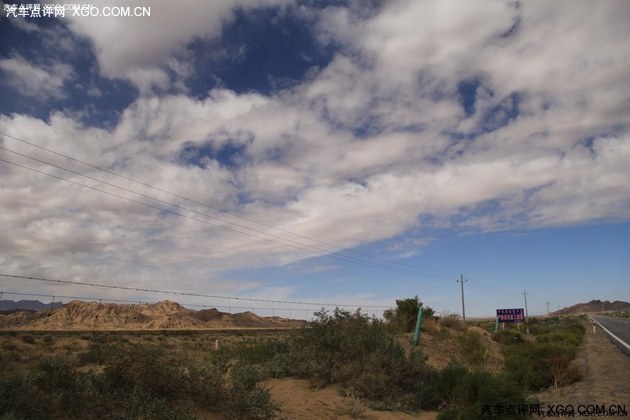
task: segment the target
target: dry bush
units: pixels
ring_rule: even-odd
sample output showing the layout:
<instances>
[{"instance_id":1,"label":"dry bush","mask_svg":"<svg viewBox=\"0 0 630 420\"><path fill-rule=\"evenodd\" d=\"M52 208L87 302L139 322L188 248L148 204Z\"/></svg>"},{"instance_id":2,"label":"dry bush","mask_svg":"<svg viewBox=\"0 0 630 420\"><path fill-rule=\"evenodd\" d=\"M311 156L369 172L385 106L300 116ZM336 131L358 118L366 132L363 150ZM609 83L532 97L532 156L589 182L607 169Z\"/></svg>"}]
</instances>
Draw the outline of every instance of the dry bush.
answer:
<instances>
[{"instance_id":1,"label":"dry bush","mask_svg":"<svg viewBox=\"0 0 630 420\"><path fill-rule=\"evenodd\" d=\"M459 331L465 330L466 326L457 314L450 314L440 318L439 321L440 325L444 327Z\"/></svg>"},{"instance_id":2,"label":"dry bush","mask_svg":"<svg viewBox=\"0 0 630 420\"><path fill-rule=\"evenodd\" d=\"M435 335L439 333L441 329L439 324L438 321L432 318L431 318L424 320L422 324L422 330L426 333L430 335Z\"/></svg>"},{"instance_id":3,"label":"dry bush","mask_svg":"<svg viewBox=\"0 0 630 420\"><path fill-rule=\"evenodd\" d=\"M571 364L572 360L571 354L550 354L543 359L544 363L553 379L553 388L557 389L557 388L576 382L580 380L580 373L576 366Z\"/></svg>"},{"instance_id":4,"label":"dry bush","mask_svg":"<svg viewBox=\"0 0 630 420\"><path fill-rule=\"evenodd\" d=\"M365 407L363 403L363 399L355 396L352 388L346 389L344 393L347 400L346 402L348 407L348 414L352 419L364 418L365 412Z\"/></svg>"}]
</instances>

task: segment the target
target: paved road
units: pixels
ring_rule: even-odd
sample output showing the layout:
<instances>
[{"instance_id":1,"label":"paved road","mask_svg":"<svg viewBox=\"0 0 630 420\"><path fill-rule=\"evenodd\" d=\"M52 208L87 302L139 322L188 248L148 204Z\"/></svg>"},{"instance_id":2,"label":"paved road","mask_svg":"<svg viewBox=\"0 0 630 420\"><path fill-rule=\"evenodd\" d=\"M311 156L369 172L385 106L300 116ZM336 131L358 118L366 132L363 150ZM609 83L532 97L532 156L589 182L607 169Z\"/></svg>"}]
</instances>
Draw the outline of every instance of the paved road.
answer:
<instances>
[{"instance_id":1,"label":"paved road","mask_svg":"<svg viewBox=\"0 0 630 420\"><path fill-rule=\"evenodd\" d=\"M618 338L625 342L626 346L620 343L616 339L612 338L612 341L626 353L630 355L630 350L627 348L630 347L630 318L620 318L597 315L591 315L591 318L598 322L611 333L615 335Z\"/></svg>"}]
</instances>

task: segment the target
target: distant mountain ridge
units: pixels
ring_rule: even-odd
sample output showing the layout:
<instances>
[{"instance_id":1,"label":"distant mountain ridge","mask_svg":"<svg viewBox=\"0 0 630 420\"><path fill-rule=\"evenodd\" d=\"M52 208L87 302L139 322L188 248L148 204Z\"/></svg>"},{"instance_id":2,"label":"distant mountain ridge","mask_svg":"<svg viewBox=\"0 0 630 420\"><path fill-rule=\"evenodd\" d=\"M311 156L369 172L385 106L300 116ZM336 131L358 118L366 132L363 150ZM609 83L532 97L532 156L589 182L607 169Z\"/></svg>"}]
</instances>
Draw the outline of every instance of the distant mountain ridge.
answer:
<instances>
[{"instance_id":1,"label":"distant mountain ridge","mask_svg":"<svg viewBox=\"0 0 630 420\"><path fill-rule=\"evenodd\" d=\"M136 329L140 330L171 329L241 328L264 328L299 327L306 322L301 320L292 320L279 317L262 317L250 312L232 314L221 312L214 308L197 311L188 309L175 302L166 301L150 304L122 304L86 302L76 300L53 309L49 306L44 310L32 313L22 311L4 315L0 314L0 329L33 330L115 330Z\"/></svg>"},{"instance_id":2,"label":"distant mountain ridge","mask_svg":"<svg viewBox=\"0 0 630 420\"><path fill-rule=\"evenodd\" d=\"M63 305L63 303L61 302L43 303L38 300L21 300L17 301L9 300L0 300L0 310L5 311L21 310L32 311L39 311L45 309L55 308Z\"/></svg>"},{"instance_id":3,"label":"distant mountain ridge","mask_svg":"<svg viewBox=\"0 0 630 420\"><path fill-rule=\"evenodd\" d=\"M553 315L569 315L583 313L603 312L608 311L630 310L630 303L622 301L613 301L615 302L596 300L592 300L587 303L579 303L569 307L561 309L550 314Z\"/></svg>"}]
</instances>

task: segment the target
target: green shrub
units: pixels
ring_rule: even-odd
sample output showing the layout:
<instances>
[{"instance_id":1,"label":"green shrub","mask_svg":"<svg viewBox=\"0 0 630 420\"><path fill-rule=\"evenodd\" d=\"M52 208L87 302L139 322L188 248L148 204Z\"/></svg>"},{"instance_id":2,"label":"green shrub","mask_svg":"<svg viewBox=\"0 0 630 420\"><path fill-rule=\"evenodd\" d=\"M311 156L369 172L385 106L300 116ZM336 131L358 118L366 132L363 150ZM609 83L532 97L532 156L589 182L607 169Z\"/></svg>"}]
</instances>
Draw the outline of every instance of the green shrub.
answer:
<instances>
[{"instance_id":1,"label":"green shrub","mask_svg":"<svg viewBox=\"0 0 630 420\"><path fill-rule=\"evenodd\" d=\"M121 351L107 362L103 375L104 383L106 387L112 390L139 390L156 398L177 399L184 398L189 392L189 382L180 363L164 354L161 349L149 347L147 348L135 348Z\"/></svg>"},{"instance_id":2,"label":"green shrub","mask_svg":"<svg viewBox=\"0 0 630 420\"><path fill-rule=\"evenodd\" d=\"M14 351L18 350L18 348L16 344L10 341L6 341L2 343L2 347L1 345L3 351Z\"/></svg>"},{"instance_id":3,"label":"green shrub","mask_svg":"<svg viewBox=\"0 0 630 420\"><path fill-rule=\"evenodd\" d=\"M371 319L359 312L352 313L337 309L331 314L323 311L316 314L317 318L310 327L302 329L295 338L285 341L282 350L272 356L265 365L268 372L273 376L294 376L311 378L317 385L322 386L329 383L340 383L349 395L361 399L374 408L384 409L435 410L446 408L445 418L480 418L482 404L515 403L526 401L521 388L507 377L496 377L486 373L469 371L463 366L452 365L439 372L427 366L421 353L414 349L407 354L400 345L392 328L376 319ZM472 366L478 367L482 365L485 348L480 336L474 333L467 333L461 339L462 348L470 353L468 362Z\"/></svg>"},{"instance_id":4,"label":"green shrub","mask_svg":"<svg viewBox=\"0 0 630 420\"><path fill-rule=\"evenodd\" d=\"M447 407L438 414L438 419L475 419L482 418L483 410L489 407L501 406L506 407L533 404L526 396L513 382L501 375L494 375L480 371L470 372L463 368L456 366L451 366L444 369L440 374L438 379L441 403ZM516 419L530 418L528 416L515 414L505 418Z\"/></svg>"},{"instance_id":5,"label":"green shrub","mask_svg":"<svg viewBox=\"0 0 630 420\"><path fill-rule=\"evenodd\" d=\"M536 391L545 386L546 381L544 375L544 369L540 355L540 348L534 343L523 343L504 347L504 358L506 374L513 380L521 385L526 389Z\"/></svg>"},{"instance_id":6,"label":"green shrub","mask_svg":"<svg viewBox=\"0 0 630 420\"><path fill-rule=\"evenodd\" d=\"M273 376L293 376L310 378L317 386L324 386L330 383L339 383L357 398L366 398L382 407L397 407L412 400L416 377L425 367L423 358L418 351L414 351L408 357L398 342L394 332L390 327L377 319L370 318L359 311L352 313L337 309L331 314L323 310L316 314L316 319L309 328L304 328L292 339L286 341L282 352L276 353L266 365L268 372Z\"/></svg>"},{"instance_id":7,"label":"green shrub","mask_svg":"<svg viewBox=\"0 0 630 420\"><path fill-rule=\"evenodd\" d=\"M414 331L417 320L419 309L423 305L417 295L413 298L396 300L396 308L387 310L383 314L387 323L397 331L406 332ZM431 308L427 306L423 308L423 318L426 319L433 318L435 311Z\"/></svg>"},{"instance_id":8,"label":"green shrub","mask_svg":"<svg viewBox=\"0 0 630 420\"><path fill-rule=\"evenodd\" d=\"M459 337L459 341L464 359L471 367L479 368L483 367L485 352L486 354L486 348L482 341L481 337L479 334L472 332L466 332L465 334Z\"/></svg>"},{"instance_id":9,"label":"green shrub","mask_svg":"<svg viewBox=\"0 0 630 420\"><path fill-rule=\"evenodd\" d=\"M281 407L272 401L268 390L260 385L259 383L263 378L262 372L252 365L242 364L237 364L231 368L229 378L229 383L224 401L225 405L223 413L230 418L237 419L273 419Z\"/></svg>"},{"instance_id":10,"label":"green shrub","mask_svg":"<svg viewBox=\"0 0 630 420\"><path fill-rule=\"evenodd\" d=\"M36 342L35 338L31 335L30 334L26 334L21 337L21 339L24 343L31 344L35 344Z\"/></svg>"},{"instance_id":11,"label":"green shrub","mask_svg":"<svg viewBox=\"0 0 630 420\"><path fill-rule=\"evenodd\" d=\"M229 418L270 419L278 410L278 406L272 402L268 390L259 385L261 374L251 366L232 365L218 357L205 364L186 364L178 362L159 349L149 348L117 349L103 359L105 366L103 373L83 373L76 370L74 366L59 360L43 361L36 370L24 376L16 376L0 381L0 416L7 414L19 418L39 419L58 418L124 418L179 419L192 418L201 408L225 415Z\"/></svg>"},{"instance_id":12,"label":"green shrub","mask_svg":"<svg viewBox=\"0 0 630 420\"><path fill-rule=\"evenodd\" d=\"M507 345L524 343L525 341L521 333L517 331L511 330L503 330L496 333L493 337L494 340L500 344Z\"/></svg>"},{"instance_id":13,"label":"green shrub","mask_svg":"<svg viewBox=\"0 0 630 420\"><path fill-rule=\"evenodd\" d=\"M582 341L585 329L581 324L571 319L557 320L553 325L538 329L540 334L536 336L535 342L524 342L519 333L517 340L515 333L503 331L495 336L495 340L504 344L505 368L507 375L526 389L533 391L552 386L557 387L572 383L580 379L579 371L571 363L575 357L579 346Z\"/></svg>"},{"instance_id":14,"label":"green shrub","mask_svg":"<svg viewBox=\"0 0 630 420\"><path fill-rule=\"evenodd\" d=\"M39 419L47 419L52 417L63 418L81 418L81 413L89 409L90 393L90 384L86 375L76 373L70 365L63 361L50 359L43 361L37 370L23 378L15 377L10 378L0 384L0 414L11 413L20 418Z\"/></svg>"},{"instance_id":15,"label":"green shrub","mask_svg":"<svg viewBox=\"0 0 630 420\"><path fill-rule=\"evenodd\" d=\"M269 339L270 340L255 340L238 343L231 346L222 347L221 351L245 363L260 364L268 362L277 354L285 351L286 346L282 341Z\"/></svg>"}]
</instances>

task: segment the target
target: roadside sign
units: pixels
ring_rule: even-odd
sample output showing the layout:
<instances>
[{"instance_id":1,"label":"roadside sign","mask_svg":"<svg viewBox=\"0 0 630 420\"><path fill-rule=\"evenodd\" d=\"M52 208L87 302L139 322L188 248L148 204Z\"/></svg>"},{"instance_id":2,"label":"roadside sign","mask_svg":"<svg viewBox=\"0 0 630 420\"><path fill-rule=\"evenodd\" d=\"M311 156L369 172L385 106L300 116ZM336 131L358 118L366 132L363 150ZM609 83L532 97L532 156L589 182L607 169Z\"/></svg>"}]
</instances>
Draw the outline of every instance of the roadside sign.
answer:
<instances>
[{"instance_id":1,"label":"roadside sign","mask_svg":"<svg viewBox=\"0 0 630 420\"><path fill-rule=\"evenodd\" d=\"M512 308L510 309L497 309L496 312L498 321L504 323L520 323L525 321L524 310L523 308Z\"/></svg>"}]
</instances>

